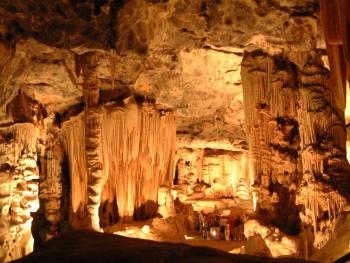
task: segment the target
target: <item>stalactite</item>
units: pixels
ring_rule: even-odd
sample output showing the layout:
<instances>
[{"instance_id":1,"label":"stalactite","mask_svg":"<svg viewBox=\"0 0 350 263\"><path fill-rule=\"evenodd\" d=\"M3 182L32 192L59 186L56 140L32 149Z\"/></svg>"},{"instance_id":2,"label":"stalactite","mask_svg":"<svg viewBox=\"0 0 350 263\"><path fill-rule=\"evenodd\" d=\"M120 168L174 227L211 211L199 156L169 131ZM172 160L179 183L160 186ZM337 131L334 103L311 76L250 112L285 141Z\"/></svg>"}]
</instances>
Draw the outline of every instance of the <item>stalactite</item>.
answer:
<instances>
[{"instance_id":1,"label":"stalactite","mask_svg":"<svg viewBox=\"0 0 350 263\"><path fill-rule=\"evenodd\" d=\"M249 145L249 157L253 172L254 184L253 189L255 204L262 209L273 211L279 199L280 205L283 209L291 202L282 198L283 190L280 185L287 189L293 188L297 181L297 165L296 152L298 147L296 135L294 131L297 127L296 118L296 98L295 77L291 65L281 57L271 57L261 52L255 52L251 54L247 54L243 60L241 73L242 77L244 109L245 113L245 128ZM288 198L292 199L292 195Z\"/></svg>"},{"instance_id":2,"label":"stalactite","mask_svg":"<svg viewBox=\"0 0 350 263\"><path fill-rule=\"evenodd\" d=\"M71 206L74 217L80 218L79 217L80 214L84 218L87 201L87 173L86 166L85 143L85 132L84 115L82 112L80 115L73 117L68 121L63 123L62 130L62 138L65 150L69 160L69 167L71 186L71 191L70 196L71 202ZM81 220L76 219L72 219L71 215L71 223L75 228L79 227L79 224L83 226L83 224L81 224Z\"/></svg>"},{"instance_id":3,"label":"stalactite","mask_svg":"<svg viewBox=\"0 0 350 263\"><path fill-rule=\"evenodd\" d=\"M299 71L300 78L298 118L301 141L300 145L303 169L303 176L296 200L297 204L303 204L306 209L299 214L304 225L311 225L314 230L314 247L321 248L327 242L333 230L333 224L337 214L347 202L346 199L346 192L339 193L343 189L342 182L349 170L345 154L346 132L343 118L337 113L342 106L332 104L337 102L332 100L332 93L329 80L329 74L319 61L316 56L310 56L309 61Z\"/></svg>"},{"instance_id":4,"label":"stalactite","mask_svg":"<svg viewBox=\"0 0 350 263\"><path fill-rule=\"evenodd\" d=\"M173 176L173 172L175 155L175 127L174 114L166 112L162 113L157 110L150 104L143 104L141 108L135 103L130 102L123 108L119 108L104 115L102 129L102 142L104 166L104 177L106 181L104 188L104 195L107 201L111 203L116 197L119 215L123 221L131 220L132 216L146 218L154 215L156 211L157 195L156 189L161 185L170 187Z\"/></svg>"},{"instance_id":5,"label":"stalactite","mask_svg":"<svg viewBox=\"0 0 350 263\"><path fill-rule=\"evenodd\" d=\"M38 188L39 171L38 171L36 150L39 129L32 124L28 123L22 123L0 129L0 165L1 169L0 188L1 196L0 198L1 220L0 232L1 236L0 261L9 261L23 256L31 252L33 248L33 239L31 233L31 227L32 219L30 213L36 212L39 207Z\"/></svg>"},{"instance_id":6,"label":"stalactite","mask_svg":"<svg viewBox=\"0 0 350 263\"><path fill-rule=\"evenodd\" d=\"M117 204L114 209L118 211L121 221L127 221L136 218L149 218L157 212L157 195L160 185L170 187L173 176L175 153L175 144L176 132L174 114L170 112L165 112L155 109L153 105L146 103L140 106L130 97L123 106L110 105L101 110L102 117L99 129L101 133L101 153L102 167L101 171L102 191L99 196L102 207L106 206L113 210L113 204ZM85 136L84 113L63 124L63 139L69 160L72 190L71 196L72 202L72 209L77 215L82 214L87 207L89 194L86 188L88 184L88 178L85 155Z\"/></svg>"}]
</instances>

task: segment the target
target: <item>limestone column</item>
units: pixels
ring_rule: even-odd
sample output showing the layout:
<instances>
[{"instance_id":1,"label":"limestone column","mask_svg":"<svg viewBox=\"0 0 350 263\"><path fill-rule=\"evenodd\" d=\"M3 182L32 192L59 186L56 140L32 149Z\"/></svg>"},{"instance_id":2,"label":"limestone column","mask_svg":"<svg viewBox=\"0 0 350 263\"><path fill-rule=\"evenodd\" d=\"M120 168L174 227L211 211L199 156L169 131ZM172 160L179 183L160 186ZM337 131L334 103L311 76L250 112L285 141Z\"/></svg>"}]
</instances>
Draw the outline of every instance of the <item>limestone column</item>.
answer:
<instances>
[{"instance_id":1,"label":"limestone column","mask_svg":"<svg viewBox=\"0 0 350 263\"><path fill-rule=\"evenodd\" d=\"M86 163L88 182L88 200L87 204L89 220L89 228L96 230L100 230L98 213L102 188L102 169L101 146L101 122L102 116L101 109L98 104L99 96L99 80L97 74L97 68L101 61L102 54L95 52L89 52L82 55L83 88L83 92L85 104L85 132L86 154Z\"/></svg>"},{"instance_id":2,"label":"limestone column","mask_svg":"<svg viewBox=\"0 0 350 263\"><path fill-rule=\"evenodd\" d=\"M59 132L57 127L50 126L47 130L46 138L43 152L41 157L41 161L40 188L40 193L39 197L45 200L45 215L46 219L50 222L51 226L57 226L57 225L61 219L60 210L61 206L62 190L62 171L63 153L63 149L60 140Z\"/></svg>"},{"instance_id":3,"label":"limestone column","mask_svg":"<svg viewBox=\"0 0 350 263\"><path fill-rule=\"evenodd\" d=\"M298 143L296 113L295 106L296 98L294 75L290 62L281 56L271 56L259 50L252 53L246 53L242 63L241 73L242 77L245 123L245 128L249 145L249 156L251 160L254 177L253 193L254 205L256 209L269 211L269 215L278 226L284 227L289 214L296 213L293 202L298 174L297 167Z\"/></svg>"},{"instance_id":4,"label":"limestone column","mask_svg":"<svg viewBox=\"0 0 350 263\"><path fill-rule=\"evenodd\" d=\"M336 217L346 203L346 199L349 183L346 177L349 170L345 149L346 141L346 133L344 117L344 105L342 105L341 100L333 100L334 94L336 87L332 87L329 77L329 71L324 67L316 53L310 53L308 62L298 72L299 77L298 116L302 165L303 174L297 197L297 204L304 204L304 210L299 214L304 225L312 227L315 236L314 247L321 248L330 237Z\"/></svg>"}]
</instances>

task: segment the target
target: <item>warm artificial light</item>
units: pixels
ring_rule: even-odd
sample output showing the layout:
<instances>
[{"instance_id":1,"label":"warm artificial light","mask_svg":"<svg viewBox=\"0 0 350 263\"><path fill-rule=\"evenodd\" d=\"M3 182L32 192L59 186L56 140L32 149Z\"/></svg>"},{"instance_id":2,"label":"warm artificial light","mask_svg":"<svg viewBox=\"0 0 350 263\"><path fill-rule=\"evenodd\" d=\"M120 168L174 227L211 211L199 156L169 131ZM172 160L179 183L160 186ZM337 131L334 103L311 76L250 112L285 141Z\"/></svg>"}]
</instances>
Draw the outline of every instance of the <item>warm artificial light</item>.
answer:
<instances>
[{"instance_id":1,"label":"warm artificial light","mask_svg":"<svg viewBox=\"0 0 350 263\"><path fill-rule=\"evenodd\" d=\"M150 232L150 226L148 225L144 225L142 228L142 232L145 234L149 234Z\"/></svg>"}]
</instances>

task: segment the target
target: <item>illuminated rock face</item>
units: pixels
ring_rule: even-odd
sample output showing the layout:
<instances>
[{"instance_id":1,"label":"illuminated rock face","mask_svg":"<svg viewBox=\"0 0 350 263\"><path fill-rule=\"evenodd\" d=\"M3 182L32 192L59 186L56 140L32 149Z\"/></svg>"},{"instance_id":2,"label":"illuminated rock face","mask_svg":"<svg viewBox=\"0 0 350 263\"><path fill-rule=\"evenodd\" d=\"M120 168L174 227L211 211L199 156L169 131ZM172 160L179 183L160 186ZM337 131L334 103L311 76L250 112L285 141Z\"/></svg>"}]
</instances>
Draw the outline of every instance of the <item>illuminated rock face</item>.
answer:
<instances>
[{"instance_id":1,"label":"illuminated rock face","mask_svg":"<svg viewBox=\"0 0 350 263\"><path fill-rule=\"evenodd\" d=\"M101 195L96 195L99 199L101 220L107 225L117 222L118 218L122 221L129 221L135 218L145 219L155 215L158 205L158 189L161 185L169 187L173 176L173 168L175 145L175 126L174 117L171 112L158 111L150 104L145 103L139 107L131 98L127 98L124 106L112 105L101 109L100 143L102 176L100 183L94 183L95 187L101 187ZM72 191L71 195L73 214L72 222L77 228L84 226L84 214L89 202L89 191L83 190L90 184L86 164L85 150L88 142L84 140L86 126L84 126L84 114L80 114L63 124L63 138L70 165L71 183Z\"/></svg>"},{"instance_id":2,"label":"illuminated rock face","mask_svg":"<svg viewBox=\"0 0 350 263\"><path fill-rule=\"evenodd\" d=\"M0 261L10 261L21 257L31 252L33 248L33 239L31 233L32 220L30 213L36 212L39 208L38 187L39 172L37 164L37 141L39 134L39 129L32 124L28 123L16 124L8 127L0 129L1 146L0 147L1 179L0 183L1 195L1 225L0 230L1 238Z\"/></svg>"},{"instance_id":3,"label":"illuminated rock face","mask_svg":"<svg viewBox=\"0 0 350 263\"><path fill-rule=\"evenodd\" d=\"M291 63L284 61L282 57L276 56L272 57L258 50L246 56L242 64L242 71L243 91L245 110L245 124L248 140L254 180L253 193L257 201L257 209L270 211L269 216L280 226L285 225L291 215L297 218L297 211L295 207L295 197L300 175L298 154L299 146L298 125L296 111L297 93L294 73Z\"/></svg>"},{"instance_id":4,"label":"illuminated rock face","mask_svg":"<svg viewBox=\"0 0 350 263\"><path fill-rule=\"evenodd\" d=\"M250 186L252 181L250 175L249 164L245 154L238 152L202 149L197 149L181 148L177 150L177 174L174 183L177 190L177 195L182 200L189 198L214 198L235 197L246 199L250 196Z\"/></svg>"},{"instance_id":5,"label":"illuminated rock face","mask_svg":"<svg viewBox=\"0 0 350 263\"><path fill-rule=\"evenodd\" d=\"M251 248L249 243L253 243L250 239L251 237L255 237L257 236L261 238L268 250L265 252L265 256L280 257L289 257L296 256L299 251L299 241L297 237L289 236L279 231L279 229L275 227L271 226L267 226L261 225L258 221L254 220L247 220L244 225L244 234L248 240L246 246L246 247ZM259 248L253 248L252 251L247 251L247 254L256 255L263 255L264 251L260 251Z\"/></svg>"},{"instance_id":6,"label":"illuminated rock face","mask_svg":"<svg viewBox=\"0 0 350 263\"><path fill-rule=\"evenodd\" d=\"M294 225L298 224L296 204L304 207L300 213L300 218L303 224L312 227L315 238L314 247L322 247L331 235L334 221L338 213L347 202L345 198L348 192L346 189L347 181L346 175L349 170L345 149L346 136L344 119L339 112L345 112L337 102L331 100L332 94L329 83L329 72L324 67L318 55L312 51L304 60L304 64L296 65L280 57L271 57L258 51L247 55L243 61L242 76L244 95L246 126L255 179L254 192L260 209L274 211L278 226L285 226L294 213ZM287 214L285 209L290 210Z\"/></svg>"},{"instance_id":7,"label":"illuminated rock face","mask_svg":"<svg viewBox=\"0 0 350 263\"><path fill-rule=\"evenodd\" d=\"M340 18L349 19L343 8L337 7L337 1L322 1L313 0L299 0L145 1L45 1L39 4L35 0L19 1L3 0L0 9L0 125L2 134L0 167L2 191L1 203L2 233L7 233L2 257L8 260L18 256L19 249L26 242L18 241L15 248L8 249L10 240L19 240L21 234L29 240L30 232L19 228L31 221L28 211L35 211L38 193L42 205L39 211L55 230L66 219L76 228L99 229L114 223L153 217L158 212L172 224L173 206L169 191L182 201L191 203L196 210L222 208L249 203L257 213L287 233L310 232L315 238L314 245L319 248L329 239L335 218L346 202L349 185L345 175L349 172L345 149L346 136L344 122L345 92L345 75L349 75L349 37L344 35L346 24ZM33 202L28 209L25 201L18 205L26 194ZM319 16L322 20L325 38L319 28ZM14 152L10 144L20 148L20 154ZM156 219L155 224L164 229L163 222ZM29 167L25 162L28 158L35 160ZM20 141L6 134L18 134ZM40 182L38 192L35 187L38 177ZM22 178L33 176L34 182Z\"/></svg>"}]
</instances>

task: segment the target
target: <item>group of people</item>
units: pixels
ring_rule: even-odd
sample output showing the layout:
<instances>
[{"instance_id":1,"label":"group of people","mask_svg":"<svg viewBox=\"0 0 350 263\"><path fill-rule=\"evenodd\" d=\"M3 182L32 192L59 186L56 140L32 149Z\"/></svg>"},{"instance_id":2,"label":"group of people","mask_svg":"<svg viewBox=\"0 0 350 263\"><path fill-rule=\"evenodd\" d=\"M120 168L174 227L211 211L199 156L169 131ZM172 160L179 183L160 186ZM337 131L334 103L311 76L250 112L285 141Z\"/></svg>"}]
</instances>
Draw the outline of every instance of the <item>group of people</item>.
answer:
<instances>
[{"instance_id":1,"label":"group of people","mask_svg":"<svg viewBox=\"0 0 350 263\"><path fill-rule=\"evenodd\" d=\"M224 217L212 214L206 214L202 211L195 216L194 226L196 231L200 232L203 237L208 240L214 238L220 240L244 240L244 223L242 217L238 215L237 217L230 216L228 217ZM216 233L216 231L211 232L212 228L220 229L219 233ZM213 232L214 233L219 236L212 237Z\"/></svg>"}]
</instances>

